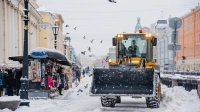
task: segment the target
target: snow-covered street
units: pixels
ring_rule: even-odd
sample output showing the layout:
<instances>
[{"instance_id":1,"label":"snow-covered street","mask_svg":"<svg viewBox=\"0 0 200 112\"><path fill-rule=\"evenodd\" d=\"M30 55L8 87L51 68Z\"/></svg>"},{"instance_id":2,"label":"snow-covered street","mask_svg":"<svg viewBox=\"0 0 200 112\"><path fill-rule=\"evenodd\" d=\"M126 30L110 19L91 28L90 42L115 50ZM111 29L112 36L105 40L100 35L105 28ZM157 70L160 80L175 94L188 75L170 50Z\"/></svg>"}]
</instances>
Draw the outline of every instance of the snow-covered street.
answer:
<instances>
[{"instance_id":1,"label":"snow-covered street","mask_svg":"<svg viewBox=\"0 0 200 112\"><path fill-rule=\"evenodd\" d=\"M20 112L100 112L104 111L111 112L129 112L127 111L134 112L200 112L200 100L197 94L197 93L196 89L190 92L185 91L184 88L180 87L168 88L166 86L162 85L162 92L165 96L161 102L160 108L155 109L151 109L146 107L145 99L144 98L140 98L136 99L128 97L122 97L122 101L120 104L116 104L114 108L106 107L102 107L101 105L100 98L98 97L90 97L88 93L89 93L89 89L91 81L91 77L86 76L86 77L82 79L80 84L76 87L77 86L73 85L73 88L64 93L65 96L59 97L61 98L42 100L30 100L30 107L20 107L15 111ZM10 110L6 109L2 110L0 110L0 112L10 112ZM72 93L68 96L66 95L70 93ZM88 87L86 88L87 83ZM80 91L83 90L83 92Z\"/></svg>"}]
</instances>

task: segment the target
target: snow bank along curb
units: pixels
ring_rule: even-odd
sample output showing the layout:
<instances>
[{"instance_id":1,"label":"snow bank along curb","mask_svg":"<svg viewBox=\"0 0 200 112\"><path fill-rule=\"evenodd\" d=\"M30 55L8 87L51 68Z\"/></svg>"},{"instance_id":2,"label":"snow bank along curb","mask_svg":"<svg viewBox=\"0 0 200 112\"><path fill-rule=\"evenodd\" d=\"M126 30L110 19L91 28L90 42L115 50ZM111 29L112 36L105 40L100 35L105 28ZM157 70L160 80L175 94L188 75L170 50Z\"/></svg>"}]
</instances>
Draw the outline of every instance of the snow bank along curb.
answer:
<instances>
[{"instance_id":1,"label":"snow bank along curb","mask_svg":"<svg viewBox=\"0 0 200 112\"><path fill-rule=\"evenodd\" d=\"M200 78L198 77L188 77L180 76L176 74L174 76L170 75L163 75L162 73L161 78L161 82L169 87L182 86L184 87L186 91L191 91L193 89L197 90L197 92L200 99Z\"/></svg>"},{"instance_id":2,"label":"snow bank along curb","mask_svg":"<svg viewBox=\"0 0 200 112\"><path fill-rule=\"evenodd\" d=\"M11 96L7 96L9 97L1 97L0 100L0 109L6 109L7 108L13 111L15 111L17 109L20 104L21 100L20 101L19 97Z\"/></svg>"},{"instance_id":3,"label":"snow bank along curb","mask_svg":"<svg viewBox=\"0 0 200 112\"><path fill-rule=\"evenodd\" d=\"M164 85L162 85L162 92L165 93L165 96L161 102L161 104L159 110L159 111L154 110L153 112L200 112L200 99L198 97L196 90L191 90L190 92L186 91L185 92L185 88L176 86L172 88L169 88Z\"/></svg>"},{"instance_id":4,"label":"snow bank along curb","mask_svg":"<svg viewBox=\"0 0 200 112\"><path fill-rule=\"evenodd\" d=\"M197 92L200 99L200 80L197 80L198 86Z\"/></svg>"}]
</instances>

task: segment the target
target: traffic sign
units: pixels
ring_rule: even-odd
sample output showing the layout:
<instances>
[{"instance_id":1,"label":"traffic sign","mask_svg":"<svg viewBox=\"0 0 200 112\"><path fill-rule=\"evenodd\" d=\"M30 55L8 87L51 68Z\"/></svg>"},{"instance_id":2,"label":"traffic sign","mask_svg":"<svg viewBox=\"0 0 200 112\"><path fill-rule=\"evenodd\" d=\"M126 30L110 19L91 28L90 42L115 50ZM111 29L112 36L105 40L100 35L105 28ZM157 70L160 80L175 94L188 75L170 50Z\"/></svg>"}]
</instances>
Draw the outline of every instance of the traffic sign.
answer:
<instances>
[{"instance_id":1,"label":"traffic sign","mask_svg":"<svg viewBox=\"0 0 200 112\"><path fill-rule=\"evenodd\" d=\"M167 20L159 20L158 19L157 24L167 24Z\"/></svg>"},{"instance_id":2,"label":"traffic sign","mask_svg":"<svg viewBox=\"0 0 200 112\"><path fill-rule=\"evenodd\" d=\"M174 50L174 45L172 44L168 44L168 50ZM175 45L175 51L180 51L181 49L181 45Z\"/></svg>"},{"instance_id":3,"label":"traffic sign","mask_svg":"<svg viewBox=\"0 0 200 112\"><path fill-rule=\"evenodd\" d=\"M172 18L169 22L169 26L173 29L179 29L182 25L182 20L180 19L181 18L176 17Z\"/></svg>"}]
</instances>

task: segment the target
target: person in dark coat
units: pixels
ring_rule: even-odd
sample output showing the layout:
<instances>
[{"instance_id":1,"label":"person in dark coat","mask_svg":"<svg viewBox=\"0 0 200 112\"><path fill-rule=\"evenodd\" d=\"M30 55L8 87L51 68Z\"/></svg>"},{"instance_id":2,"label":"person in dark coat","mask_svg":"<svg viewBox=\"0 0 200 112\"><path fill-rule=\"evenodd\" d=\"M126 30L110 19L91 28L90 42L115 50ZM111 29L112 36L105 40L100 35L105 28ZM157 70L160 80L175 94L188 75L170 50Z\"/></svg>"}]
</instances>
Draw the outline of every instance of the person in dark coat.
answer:
<instances>
[{"instance_id":1,"label":"person in dark coat","mask_svg":"<svg viewBox=\"0 0 200 112\"><path fill-rule=\"evenodd\" d=\"M83 73L83 77L85 77L85 70L83 68L83 72L81 73Z\"/></svg>"},{"instance_id":2,"label":"person in dark coat","mask_svg":"<svg viewBox=\"0 0 200 112\"><path fill-rule=\"evenodd\" d=\"M5 85L4 73L0 70L0 97L3 96L3 89Z\"/></svg>"},{"instance_id":3,"label":"person in dark coat","mask_svg":"<svg viewBox=\"0 0 200 112\"><path fill-rule=\"evenodd\" d=\"M13 80L13 85L14 95L16 95L16 75L17 69L13 68L12 70Z\"/></svg>"},{"instance_id":4,"label":"person in dark coat","mask_svg":"<svg viewBox=\"0 0 200 112\"><path fill-rule=\"evenodd\" d=\"M21 85L21 81L20 80L22 76L22 68L20 68L16 73L16 95L19 96L19 92Z\"/></svg>"},{"instance_id":5,"label":"person in dark coat","mask_svg":"<svg viewBox=\"0 0 200 112\"><path fill-rule=\"evenodd\" d=\"M76 77L80 83L80 76L81 76L80 72L78 68L76 68Z\"/></svg>"},{"instance_id":6,"label":"person in dark coat","mask_svg":"<svg viewBox=\"0 0 200 112\"><path fill-rule=\"evenodd\" d=\"M62 74L62 70L60 69L57 70L57 73L58 77L57 75L58 79L57 77L58 82L57 80L58 84L57 82L58 86L59 94L62 95L63 95L62 92L62 88L64 88L64 84L63 81L64 75Z\"/></svg>"},{"instance_id":7,"label":"person in dark coat","mask_svg":"<svg viewBox=\"0 0 200 112\"><path fill-rule=\"evenodd\" d=\"M13 96L13 84L14 78L12 74L12 70L7 70L8 72L8 74L6 78L6 82L7 92L8 96Z\"/></svg>"}]
</instances>

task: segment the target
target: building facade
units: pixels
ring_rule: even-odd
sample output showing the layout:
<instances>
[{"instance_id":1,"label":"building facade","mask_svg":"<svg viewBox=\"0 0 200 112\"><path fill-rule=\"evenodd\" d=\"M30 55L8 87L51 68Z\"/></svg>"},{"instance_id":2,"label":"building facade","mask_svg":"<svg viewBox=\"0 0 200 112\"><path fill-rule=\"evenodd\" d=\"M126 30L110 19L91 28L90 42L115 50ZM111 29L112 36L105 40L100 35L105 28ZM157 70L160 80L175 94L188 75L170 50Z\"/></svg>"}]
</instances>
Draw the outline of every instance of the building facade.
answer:
<instances>
[{"instance_id":1,"label":"building facade","mask_svg":"<svg viewBox=\"0 0 200 112\"><path fill-rule=\"evenodd\" d=\"M4 65L8 67L15 67L19 66L18 62L15 62L8 60L8 57L14 56L23 55L23 51L24 31L24 23L23 19L24 13L24 1L22 0L0 0L0 52L1 50L0 57L0 65ZM37 5L35 0L29 0L29 6L30 10L29 21L29 45L28 47L29 51L30 51L38 45L37 35L38 33L38 24L41 19L41 17L39 13L37 11L38 5Z\"/></svg>"},{"instance_id":2,"label":"building facade","mask_svg":"<svg viewBox=\"0 0 200 112\"><path fill-rule=\"evenodd\" d=\"M173 68L173 52L168 50L168 45L171 44L172 44L171 39L172 34L172 30L169 26L168 23L169 25L170 17L169 20L164 20L167 22L160 25L158 21L156 25L155 23L151 25L151 30L153 35L157 37L157 62L160 66L160 69L161 71L166 70L172 70Z\"/></svg>"},{"instance_id":3,"label":"building facade","mask_svg":"<svg viewBox=\"0 0 200 112\"><path fill-rule=\"evenodd\" d=\"M182 26L178 31L179 35L178 36L178 42L181 46L181 52L177 53L177 68L181 70L200 70L200 6L198 6L193 9L187 14L182 17L181 16L182 22ZM183 61L182 56L185 56L186 58L186 60L184 60Z\"/></svg>"},{"instance_id":4,"label":"building facade","mask_svg":"<svg viewBox=\"0 0 200 112\"><path fill-rule=\"evenodd\" d=\"M91 56L79 55L80 61L82 65L82 67L83 69L89 67L89 68L93 68L95 66L96 58L95 56Z\"/></svg>"},{"instance_id":5,"label":"building facade","mask_svg":"<svg viewBox=\"0 0 200 112\"><path fill-rule=\"evenodd\" d=\"M70 59L72 63L75 63L76 59L76 54L75 50L71 45L70 47Z\"/></svg>"},{"instance_id":6,"label":"building facade","mask_svg":"<svg viewBox=\"0 0 200 112\"><path fill-rule=\"evenodd\" d=\"M52 26L54 26L56 18L52 13L43 11L39 11L40 15L41 13L42 19L42 20L39 25L38 39L39 41L38 47L43 47L47 48L54 49L54 37L52 29Z\"/></svg>"},{"instance_id":7,"label":"building facade","mask_svg":"<svg viewBox=\"0 0 200 112\"><path fill-rule=\"evenodd\" d=\"M108 59L111 59L113 63L114 62L116 61L116 47L111 47L109 48Z\"/></svg>"}]
</instances>

